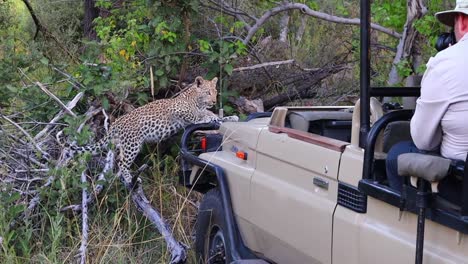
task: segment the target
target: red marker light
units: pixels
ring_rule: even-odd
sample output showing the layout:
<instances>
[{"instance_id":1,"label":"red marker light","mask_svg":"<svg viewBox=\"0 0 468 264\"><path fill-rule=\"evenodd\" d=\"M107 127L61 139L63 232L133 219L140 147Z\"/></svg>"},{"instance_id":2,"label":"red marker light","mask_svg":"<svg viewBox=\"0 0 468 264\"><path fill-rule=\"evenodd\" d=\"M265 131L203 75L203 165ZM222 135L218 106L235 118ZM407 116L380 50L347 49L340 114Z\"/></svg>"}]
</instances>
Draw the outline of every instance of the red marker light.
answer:
<instances>
[{"instance_id":1,"label":"red marker light","mask_svg":"<svg viewBox=\"0 0 468 264\"><path fill-rule=\"evenodd\" d=\"M201 138L201 148L205 153L207 149L207 141L206 137L202 137L204 138Z\"/></svg>"},{"instance_id":2,"label":"red marker light","mask_svg":"<svg viewBox=\"0 0 468 264\"><path fill-rule=\"evenodd\" d=\"M236 157L237 157L243 160L247 160L247 153L242 151L237 151L236 153Z\"/></svg>"}]
</instances>

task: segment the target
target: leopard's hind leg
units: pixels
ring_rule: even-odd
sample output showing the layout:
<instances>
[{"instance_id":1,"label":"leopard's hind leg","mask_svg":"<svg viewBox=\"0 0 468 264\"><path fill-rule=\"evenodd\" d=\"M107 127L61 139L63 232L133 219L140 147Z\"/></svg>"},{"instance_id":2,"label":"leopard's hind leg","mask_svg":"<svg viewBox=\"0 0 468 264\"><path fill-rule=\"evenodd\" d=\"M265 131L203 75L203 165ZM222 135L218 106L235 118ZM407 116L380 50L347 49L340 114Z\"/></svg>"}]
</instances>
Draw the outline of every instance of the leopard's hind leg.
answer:
<instances>
[{"instance_id":1,"label":"leopard's hind leg","mask_svg":"<svg viewBox=\"0 0 468 264\"><path fill-rule=\"evenodd\" d=\"M118 175L124 183L127 188L133 188L137 182L141 181L136 177L135 178L131 175L130 168L138 154L139 153L142 142L122 142L119 146L119 153L118 164L119 170Z\"/></svg>"}]
</instances>

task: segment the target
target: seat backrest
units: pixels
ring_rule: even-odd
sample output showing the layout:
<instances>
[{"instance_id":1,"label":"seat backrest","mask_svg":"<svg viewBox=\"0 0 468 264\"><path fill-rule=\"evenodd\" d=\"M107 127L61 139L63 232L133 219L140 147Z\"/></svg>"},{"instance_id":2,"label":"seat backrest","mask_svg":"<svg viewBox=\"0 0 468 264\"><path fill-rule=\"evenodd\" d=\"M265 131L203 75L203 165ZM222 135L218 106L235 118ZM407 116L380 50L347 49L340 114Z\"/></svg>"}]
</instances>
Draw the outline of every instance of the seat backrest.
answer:
<instances>
[{"instance_id":1,"label":"seat backrest","mask_svg":"<svg viewBox=\"0 0 468 264\"><path fill-rule=\"evenodd\" d=\"M410 141L411 139L410 128L410 122L408 121L395 121L387 125L384 131L383 138L383 152L388 152L392 146L399 142L404 141Z\"/></svg>"},{"instance_id":2,"label":"seat backrest","mask_svg":"<svg viewBox=\"0 0 468 264\"><path fill-rule=\"evenodd\" d=\"M352 113L348 112L338 111L293 111L288 114L288 116L291 128L307 132L309 129L310 122L318 120L352 120Z\"/></svg>"}]
</instances>

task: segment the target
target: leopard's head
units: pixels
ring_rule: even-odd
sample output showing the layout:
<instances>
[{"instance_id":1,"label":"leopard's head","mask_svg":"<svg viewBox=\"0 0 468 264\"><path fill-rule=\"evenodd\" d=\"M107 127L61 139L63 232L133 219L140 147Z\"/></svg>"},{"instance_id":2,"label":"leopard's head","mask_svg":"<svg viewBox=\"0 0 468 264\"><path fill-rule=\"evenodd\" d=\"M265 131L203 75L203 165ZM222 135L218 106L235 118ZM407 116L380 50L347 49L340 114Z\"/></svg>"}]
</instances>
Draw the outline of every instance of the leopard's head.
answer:
<instances>
[{"instance_id":1,"label":"leopard's head","mask_svg":"<svg viewBox=\"0 0 468 264\"><path fill-rule=\"evenodd\" d=\"M197 93L197 99L198 105L203 107L210 108L214 106L216 104L217 100L217 93L216 86L218 79L218 78L214 77L211 81L203 79L201 76L197 76L194 83Z\"/></svg>"}]
</instances>

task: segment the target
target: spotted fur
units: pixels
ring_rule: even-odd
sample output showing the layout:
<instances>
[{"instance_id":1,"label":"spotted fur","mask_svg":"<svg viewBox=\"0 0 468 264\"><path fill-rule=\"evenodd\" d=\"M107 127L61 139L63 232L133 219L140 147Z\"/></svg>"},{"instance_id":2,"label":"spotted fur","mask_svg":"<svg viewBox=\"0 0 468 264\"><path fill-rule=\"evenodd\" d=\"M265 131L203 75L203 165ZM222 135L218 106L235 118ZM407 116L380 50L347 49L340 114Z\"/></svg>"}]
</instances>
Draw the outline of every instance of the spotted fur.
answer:
<instances>
[{"instance_id":1,"label":"spotted fur","mask_svg":"<svg viewBox=\"0 0 468 264\"><path fill-rule=\"evenodd\" d=\"M119 151L118 164L119 170L118 174L123 180L126 185L131 186L134 184L134 180L130 173L130 167L140 150L143 143L148 142L159 142L172 136L188 125L193 124L207 123L215 121L219 122L224 121L238 121L238 116L232 116L220 118L210 111L208 109L215 105L217 97L217 91L216 89L217 77L210 81L206 80L199 76L184 91L174 98L157 100L136 109L129 113L118 118L111 126L108 134L96 144L87 146L81 146L69 145L70 149L75 153L81 153L89 151L96 154L101 150L105 148L111 143L117 147Z\"/></svg>"}]
</instances>

